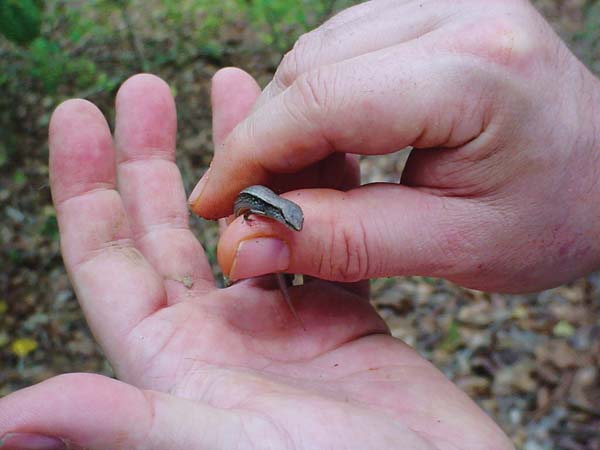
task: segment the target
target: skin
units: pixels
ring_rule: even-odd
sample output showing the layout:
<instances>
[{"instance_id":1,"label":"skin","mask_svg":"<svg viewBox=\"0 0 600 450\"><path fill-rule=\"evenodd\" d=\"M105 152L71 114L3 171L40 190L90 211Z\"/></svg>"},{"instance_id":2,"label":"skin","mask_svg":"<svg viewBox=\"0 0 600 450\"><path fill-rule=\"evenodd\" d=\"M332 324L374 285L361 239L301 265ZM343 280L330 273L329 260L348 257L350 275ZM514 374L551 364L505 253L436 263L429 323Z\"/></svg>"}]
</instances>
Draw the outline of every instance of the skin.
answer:
<instances>
[{"instance_id":1,"label":"skin","mask_svg":"<svg viewBox=\"0 0 600 450\"><path fill-rule=\"evenodd\" d=\"M275 449L279 450L368 449L504 450L514 448L504 434L470 399L410 347L391 337L381 319L369 304L364 282L350 285L314 280L291 291L307 331L303 331L290 313L271 277L240 282L226 289L217 289L202 247L188 228L188 213L180 174L174 162L176 123L174 103L168 85L152 75L138 75L125 82L117 96L116 132L113 140L104 117L94 105L83 100L69 100L57 108L50 123L50 173L52 193L60 228L63 259L90 327L118 375L119 381L92 374L71 374L59 376L0 399L0 436L4 436L3 449L57 449L67 442L71 448L105 449ZM216 77L213 89L214 127L217 145L247 113L259 92L244 73L229 70Z\"/></svg>"},{"instance_id":2,"label":"skin","mask_svg":"<svg viewBox=\"0 0 600 450\"><path fill-rule=\"evenodd\" d=\"M253 227L237 219L222 234L218 261L231 277L259 275L274 270L270 253L240 252L240 244L259 234L285 241L290 255L284 270L334 281L355 281L375 277L414 274L446 278L468 287L490 291L519 292L540 290L568 281L600 267L600 183L600 83L570 52L540 15L525 0L431 0L419 1L377 0L348 9L301 38L283 60L272 81L257 98L251 113L227 136L216 153L208 174L204 176L189 200L195 212L210 219L229 215L234 196L247 185L262 184L276 188L304 208L305 226L301 233L291 233L267 221ZM348 190L339 186L340 175L352 163L348 154L378 155L394 152L409 145L414 147L400 184L375 184ZM327 177L308 178L305 173L335 156L345 157Z\"/></svg>"}]
</instances>

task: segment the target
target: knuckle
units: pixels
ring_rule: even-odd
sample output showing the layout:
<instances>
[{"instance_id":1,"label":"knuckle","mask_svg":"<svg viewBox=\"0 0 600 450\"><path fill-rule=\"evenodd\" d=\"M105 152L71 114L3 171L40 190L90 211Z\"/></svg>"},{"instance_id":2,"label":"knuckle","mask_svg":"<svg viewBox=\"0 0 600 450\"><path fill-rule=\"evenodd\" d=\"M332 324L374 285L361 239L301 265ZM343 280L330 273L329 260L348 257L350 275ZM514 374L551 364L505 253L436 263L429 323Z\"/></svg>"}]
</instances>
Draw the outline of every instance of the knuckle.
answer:
<instances>
[{"instance_id":1,"label":"knuckle","mask_svg":"<svg viewBox=\"0 0 600 450\"><path fill-rule=\"evenodd\" d=\"M319 40L317 30L302 34L295 43L292 49L285 54L274 76L274 80L278 87L283 90L292 85L296 80L300 76L304 73L309 70L311 59L314 59L315 52L319 52Z\"/></svg>"},{"instance_id":2,"label":"knuckle","mask_svg":"<svg viewBox=\"0 0 600 450\"><path fill-rule=\"evenodd\" d=\"M484 46L484 50L489 58L495 62L504 65L508 65L525 50L528 45L526 41L530 39L523 33L512 23L505 23L502 21L491 21L481 35L481 41Z\"/></svg>"},{"instance_id":3,"label":"knuckle","mask_svg":"<svg viewBox=\"0 0 600 450\"><path fill-rule=\"evenodd\" d=\"M366 279L370 272L370 268L366 236L367 235L361 220L354 220L349 222L345 221L337 221L330 227L332 234L328 241L328 245L324 246L322 255L318 265L320 275L326 278L338 281L349 282L353 282Z\"/></svg>"},{"instance_id":4,"label":"knuckle","mask_svg":"<svg viewBox=\"0 0 600 450\"><path fill-rule=\"evenodd\" d=\"M488 15L475 21L471 20L464 21L459 27L455 29L449 42L451 49L463 54L482 58L492 63L507 67L520 66L529 63L547 47L550 41L545 24L539 23L540 19L529 10L515 5L510 15L504 9L493 16Z\"/></svg>"},{"instance_id":5,"label":"knuckle","mask_svg":"<svg viewBox=\"0 0 600 450\"><path fill-rule=\"evenodd\" d=\"M366 278L369 272L369 263L366 237L367 235L361 220L356 220L342 225L337 234L337 239L333 239L337 244L337 253L342 264L337 267L340 278L346 281L358 281Z\"/></svg>"},{"instance_id":6,"label":"knuckle","mask_svg":"<svg viewBox=\"0 0 600 450\"><path fill-rule=\"evenodd\" d=\"M529 60L537 52L539 45L538 38L535 33L529 31L516 20L499 17L499 18L490 19L480 24L475 31L476 44L484 57L497 64L505 66L511 66Z\"/></svg>"},{"instance_id":7,"label":"knuckle","mask_svg":"<svg viewBox=\"0 0 600 450\"><path fill-rule=\"evenodd\" d=\"M294 95L303 109L308 114L313 118L319 118L323 116L323 112L328 111L330 104L330 100L333 96L333 87L330 78L325 70L318 69L302 75L296 80L292 86Z\"/></svg>"},{"instance_id":8,"label":"knuckle","mask_svg":"<svg viewBox=\"0 0 600 450\"><path fill-rule=\"evenodd\" d=\"M280 90L284 90L290 86L294 82L298 75L299 71L298 55L295 49L292 49L285 54L275 73L273 80L275 84Z\"/></svg>"}]
</instances>

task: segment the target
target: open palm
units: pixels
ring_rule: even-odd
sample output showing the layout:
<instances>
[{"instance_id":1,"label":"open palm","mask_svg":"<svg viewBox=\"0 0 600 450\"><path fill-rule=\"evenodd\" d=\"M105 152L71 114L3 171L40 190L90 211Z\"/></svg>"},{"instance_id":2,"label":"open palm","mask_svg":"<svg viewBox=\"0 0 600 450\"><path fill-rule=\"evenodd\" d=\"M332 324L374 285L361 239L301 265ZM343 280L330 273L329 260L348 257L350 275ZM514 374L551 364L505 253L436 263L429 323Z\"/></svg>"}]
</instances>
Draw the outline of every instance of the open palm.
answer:
<instances>
[{"instance_id":1,"label":"open palm","mask_svg":"<svg viewBox=\"0 0 600 450\"><path fill-rule=\"evenodd\" d=\"M202 247L188 228L188 214L181 178L174 161L176 125L175 108L168 86L154 76L140 75L125 82L117 97L117 117L114 143L102 114L89 102L74 99L59 106L52 119L50 133L50 161L52 192L59 219L64 260L89 324L121 381L90 374L63 375L0 399L0 434L17 433L6 439L4 448L53 448L42 436L59 438L73 448L120 449L510 449L511 444L493 422L435 368L403 343L389 336L385 325L370 305L363 285L343 285L314 280L292 289L292 297L307 330L302 329L287 308L270 277L240 282L226 289L217 289ZM218 78L214 139L221 139L247 112L259 92L243 74L231 70ZM46 447L32 446L37 434Z\"/></svg>"}]
</instances>

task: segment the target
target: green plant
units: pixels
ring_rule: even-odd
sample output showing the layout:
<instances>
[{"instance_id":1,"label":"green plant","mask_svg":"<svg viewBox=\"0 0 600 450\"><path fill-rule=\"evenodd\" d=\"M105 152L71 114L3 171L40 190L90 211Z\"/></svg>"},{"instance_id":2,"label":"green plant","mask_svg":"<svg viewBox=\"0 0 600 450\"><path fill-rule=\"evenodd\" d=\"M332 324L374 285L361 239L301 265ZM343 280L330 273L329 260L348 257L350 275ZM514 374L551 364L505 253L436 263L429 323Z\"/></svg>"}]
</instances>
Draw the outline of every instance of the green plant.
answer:
<instances>
[{"instance_id":1,"label":"green plant","mask_svg":"<svg viewBox=\"0 0 600 450\"><path fill-rule=\"evenodd\" d=\"M439 347L440 348L447 352L454 352L459 348L462 343L462 339L459 325L456 321L452 321L447 328L446 333L442 341L440 342Z\"/></svg>"},{"instance_id":2,"label":"green plant","mask_svg":"<svg viewBox=\"0 0 600 450\"><path fill-rule=\"evenodd\" d=\"M600 64L598 56L600 51L600 0L597 0L589 2L585 10L585 18L584 27L575 35L575 39L579 42L582 47L581 52L585 63L593 69L596 73L600 74Z\"/></svg>"},{"instance_id":3,"label":"green plant","mask_svg":"<svg viewBox=\"0 0 600 450\"><path fill-rule=\"evenodd\" d=\"M260 29L260 38L268 45L273 45L280 51L284 51L290 48L299 36L318 25L331 11L333 7L333 2L324 0L304 0L300 1L288 0L253 0L249 2L240 1L238 2L247 9L251 23Z\"/></svg>"},{"instance_id":4,"label":"green plant","mask_svg":"<svg viewBox=\"0 0 600 450\"><path fill-rule=\"evenodd\" d=\"M43 2L34 0L0 0L0 31L6 38L15 43L22 45L28 44L40 35L41 27L41 21Z\"/></svg>"}]
</instances>

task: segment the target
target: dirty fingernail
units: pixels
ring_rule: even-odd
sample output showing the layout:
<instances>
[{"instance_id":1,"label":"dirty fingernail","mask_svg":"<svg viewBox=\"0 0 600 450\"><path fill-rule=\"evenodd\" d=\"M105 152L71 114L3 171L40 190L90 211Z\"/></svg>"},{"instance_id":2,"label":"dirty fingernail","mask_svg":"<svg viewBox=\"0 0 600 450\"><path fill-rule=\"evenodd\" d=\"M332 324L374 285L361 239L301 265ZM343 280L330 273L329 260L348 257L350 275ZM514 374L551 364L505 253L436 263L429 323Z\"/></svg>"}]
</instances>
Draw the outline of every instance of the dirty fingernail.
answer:
<instances>
[{"instance_id":1,"label":"dirty fingernail","mask_svg":"<svg viewBox=\"0 0 600 450\"><path fill-rule=\"evenodd\" d=\"M188 203L193 210L200 199L202 193L206 186L209 177L210 169L209 167L193 190L188 199Z\"/></svg>"},{"instance_id":2,"label":"dirty fingernail","mask_svg":"<svg viewBox=\"0 0 600 450\"><path fill-rule=\"evenodd\" d=\"M289 266L290 262L290 251L286 243L280 239L272 238L257 238L243 241L238 246L231 269L229 276L230 279L237 280L286 270Z\"/></svg>"},{"instance_id":3,"label":"dirty fingernail","mask_svg":"<svg viewBox=\"0 0 600 450\"><path fill-rule=\"evenodd\" d=\"M66 450L67 448L63 440L53 437L30 433L10 433L0 438L0 450Z\"/></svg>"}]
</instances>

